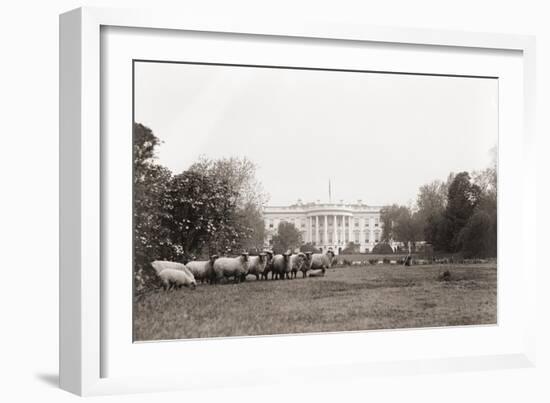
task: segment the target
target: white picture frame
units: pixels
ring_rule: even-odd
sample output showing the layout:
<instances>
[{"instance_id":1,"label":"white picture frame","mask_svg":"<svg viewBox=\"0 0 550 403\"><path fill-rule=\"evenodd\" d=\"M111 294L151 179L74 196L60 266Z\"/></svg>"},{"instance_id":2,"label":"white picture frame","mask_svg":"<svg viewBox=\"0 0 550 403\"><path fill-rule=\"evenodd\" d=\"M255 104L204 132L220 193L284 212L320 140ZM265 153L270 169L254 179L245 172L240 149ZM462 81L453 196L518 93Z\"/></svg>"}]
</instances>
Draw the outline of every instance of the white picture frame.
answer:
<instances>
[{"instance_id":1,"label":"white picture frame","mask_svg":"<svg viewBox=\"0 0 550 403\"><path fill-rule=\"evenodd\" d=\"M390 375L448 371L528 367L535 363L535 320L531 313L535 312L536 266L535 253L526 253L528 246L527 234L535 234L535 175L534 140L535 40L528 36L342 25L316 22L297 26L283 22L234 20L224 22L143 10L119 10L96 8L81 8L61 15L60 20L60 384L62 388L80 395L89 395L154 391L232 385L241 386L274 382L268 375L259 375L253 380L239 376L223 376L222 357L242 371L252 370L259 357L252 352L265 350L265 343L275 346L299 345L303 354L297 353L293 362L276 362L276 357L264 355L263 368L302 368L296 379L323 379L327 381L384 373ZM504 339L498 349L470 348L447 352L444 347L415 355L404 355L404 350L396 348L392 357L372 359L359 353L347 360L340 360L337 354L318 357L308 346L318 344L337 347L344 341L351 346L360 346L365 336L364 332L324 335L241 338L173 343L151 343L141 348L143 366L163 366L156 376L138 371L132 374L122 367L117 371L107 370L105 362L111 351L123 346L113 345L104 328L112 323L105 319L110 315L102 268L106 264L102 209L106 199L108 173L104 148L110 144L102 135L107 130L102 119L102 94L110 91L102 81L102 30L108 27L193 32L195 36L210 33L251 36L259 40L273 38L334 41L334 45L350 43L371 43L440 49L465 49L477 54L505 51L514 52L521 68L510 70L510 77L519 82L520 95L513 107L522 111L516 116L520 133L507 135L520 147L522 157L513 162L518 172L511 181L520 187L514 206L521 208L515 213L519 219L517 250L503 254L499 243L499 271L502 259L520 266L517 294L521 302L514 317L522 316L522 322L515 322L506 330L506 321L499 320L499 326L481 329L454 329L452 337L462 337L467 345L478 337ZM400 332L368 332L369 339L375 343L382 338L422 345L422 340L444 341L445 334L432 329ZM201 351L203 362L175 359L173 355L178 344L180 349ZM239 358L226 351L229 342L241 352L245 346L252 351ZM501 233L500 224L508 212L501 212L499 204L499 242ZM511 167L511 161L505 151L502 167ZM499 303L506 307L507 293L501 298L499 285ZM130 347L122 358L132 362ZM208 368L219 364L220 372L211 372ZM183 376L190 369L195 376ZM220 355L208 355L208 349ZM505 92L505 97L512 97L511 92Z\"/></svg>"}]
</instances>

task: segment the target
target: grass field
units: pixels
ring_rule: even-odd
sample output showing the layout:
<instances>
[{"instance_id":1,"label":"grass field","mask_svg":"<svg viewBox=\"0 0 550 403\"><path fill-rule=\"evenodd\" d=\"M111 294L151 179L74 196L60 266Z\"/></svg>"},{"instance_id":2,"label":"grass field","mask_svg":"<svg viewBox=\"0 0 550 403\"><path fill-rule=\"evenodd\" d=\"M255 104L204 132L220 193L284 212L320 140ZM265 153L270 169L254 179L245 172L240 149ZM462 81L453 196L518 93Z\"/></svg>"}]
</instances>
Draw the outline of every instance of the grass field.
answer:
<instances>
[{"instance_id":1,"label":"grass field","mask_svg":"<svg viewBox=\"0 0 550 403\"><path fill-rule=\"evenodd\" d=\"M488 324L497 323L497 281L496 264L474 265L432 265L407 267L383 265L360 267L345 267L328 270L325 277L290 280L258 281L250 277L244 284L198 285L195 291L186 288L169 292L159 290L137 298L134 304L134 339L138 341L168 339L280 334L335 331ZM439 274L448 269L451 274L449 281L439 280Z\"/></svg>"}]
</instances>

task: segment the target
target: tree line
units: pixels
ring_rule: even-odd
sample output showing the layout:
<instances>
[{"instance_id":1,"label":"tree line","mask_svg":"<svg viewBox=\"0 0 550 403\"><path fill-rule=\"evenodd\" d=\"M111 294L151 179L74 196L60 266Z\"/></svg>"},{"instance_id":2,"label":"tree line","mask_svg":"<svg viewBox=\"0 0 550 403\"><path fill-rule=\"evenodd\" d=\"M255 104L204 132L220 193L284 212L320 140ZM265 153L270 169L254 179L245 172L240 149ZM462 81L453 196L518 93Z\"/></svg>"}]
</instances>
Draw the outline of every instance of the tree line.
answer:
<instances>
[{"instance_id":1,"label":"tree line","mask_svg":"<svg viewBox=\"0 0 550 403\"><path fill-rule=\"evenodd\" d=\"M156 280L149 263L155 260L187 261L194 258L205 257L213 253L228 253L245 250L260 250L263 246L265 231L262 215L262 206L268 198L256 178L256 165L246 158L234 158L210 159L202 157L181 173L174 173L157 162L156 151L161 142L151 129L139 123L133 123L133 204L134 274L136 290L141 291Z\"/></svg>"},{"instance_id":2,"label":"tree line","mask_svg":"<svg viewBox=\"0 0 550 403\"><path fill-rule=\"evenodd\" d=\"M493 151L493 161L490 167L480 171L458 173L449 175L446 181L437 180L420 187L415 204L411 206L395 205L384 207L381 212L381 218L384 224L383 240L387 242L391 240L414 244L419 241L427 241L437 253L457 253L466 258L496 257L497 253L497 164L495 147Z\"/></svg>"}]
</instances>

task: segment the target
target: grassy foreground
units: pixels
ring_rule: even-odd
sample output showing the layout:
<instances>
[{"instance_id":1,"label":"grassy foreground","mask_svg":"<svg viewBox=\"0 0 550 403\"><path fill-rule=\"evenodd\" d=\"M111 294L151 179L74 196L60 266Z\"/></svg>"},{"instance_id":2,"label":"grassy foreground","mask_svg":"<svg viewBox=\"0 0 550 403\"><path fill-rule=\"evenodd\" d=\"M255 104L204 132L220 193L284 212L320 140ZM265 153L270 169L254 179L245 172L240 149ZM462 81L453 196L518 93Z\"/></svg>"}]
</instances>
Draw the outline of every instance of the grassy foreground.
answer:
<instances>
[{"instance_id":1,"label":"grassy foreground","mask_svg":"<svg viewBox=\"0 0 550 403\"><path fill-rule=\"evenodd\" d=\"M497 317L497 277L496 264L474 265L433 265L408 267L384 265L360 267L345 267L328 270L325 277L278 281L256 281L252 276L243 284L198 285L195 291L186 288L169 292L157 291L138 298L134 302L134 341L172 339L258 335L357 330L485 324L495 324ZM450 281L440 281L439 276L445 269L451 272Z\"/></svg>"}]
</instances>

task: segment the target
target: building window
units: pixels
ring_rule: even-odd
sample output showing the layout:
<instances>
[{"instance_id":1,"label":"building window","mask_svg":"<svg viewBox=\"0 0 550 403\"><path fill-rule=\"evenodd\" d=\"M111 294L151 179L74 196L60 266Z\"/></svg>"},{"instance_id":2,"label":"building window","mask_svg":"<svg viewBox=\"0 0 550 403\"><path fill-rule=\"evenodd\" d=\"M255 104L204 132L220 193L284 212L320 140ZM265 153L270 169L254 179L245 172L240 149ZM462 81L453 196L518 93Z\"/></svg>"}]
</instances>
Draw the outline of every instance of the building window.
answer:
<instances>
[{"instance_id":1,"label":"building window","mask_svg":"<svg viewBox=\"0 0 550 403\"><path fill-rule=\"evenodd\" d=\"M273 223L270 223L269 226L269 228L273 228L274 227Z\"/></svg>"}]
</instances>

